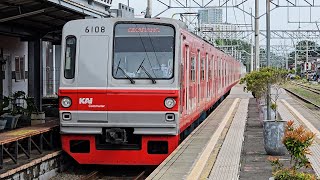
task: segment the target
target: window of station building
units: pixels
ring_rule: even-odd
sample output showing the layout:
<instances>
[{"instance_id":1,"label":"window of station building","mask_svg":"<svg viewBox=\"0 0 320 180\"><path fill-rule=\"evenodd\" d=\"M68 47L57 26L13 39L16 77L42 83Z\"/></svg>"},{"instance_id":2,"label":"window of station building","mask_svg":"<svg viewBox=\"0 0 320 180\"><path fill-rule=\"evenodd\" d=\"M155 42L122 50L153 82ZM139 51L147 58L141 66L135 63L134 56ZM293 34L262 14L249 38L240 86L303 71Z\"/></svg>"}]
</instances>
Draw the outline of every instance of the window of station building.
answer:
<instances>
[{"instance_id":1,"label":"window of station building","mask_svg":"<svg viewBox=\"0 0 320 180\"><path fill-rule=\"evenodd\" d=\"M75 76L75 68L76 50L76 37L72 36L68 37L67 37L66 41L65 58L64 73L64 77L67 79L73 79Z\"/></svg>"},{"instance_id":2,"label":"window of station building","mask_svg":"<svg viewBox=\"0 0 320 180\"><path fill-rule=\"evenodd\" d=\"M191 60L191 70L190 77L191 81L195 81L195 57L192 57Z\"/></svg>"},{"instance_id":3,"label":"window of station building","mask_svg":"<svg viewBox=\"0 0 320 180\"><path fill-rule=\"evenodd\" d=\"M15 79L16 81L20 81L25 79L25 58L23 57L15 57Z\"/></svg>"},{"instance_id":4,"label":"window of station building","mask_svg":"<svg viewBox=\"0 0 320 180\"><path fill-rule=\"evenodd\" d=\"M204 80L205 78L205 73L204 75L205 67L204 59L201 59L201 80Z\"/></svg>"}]
</instances>

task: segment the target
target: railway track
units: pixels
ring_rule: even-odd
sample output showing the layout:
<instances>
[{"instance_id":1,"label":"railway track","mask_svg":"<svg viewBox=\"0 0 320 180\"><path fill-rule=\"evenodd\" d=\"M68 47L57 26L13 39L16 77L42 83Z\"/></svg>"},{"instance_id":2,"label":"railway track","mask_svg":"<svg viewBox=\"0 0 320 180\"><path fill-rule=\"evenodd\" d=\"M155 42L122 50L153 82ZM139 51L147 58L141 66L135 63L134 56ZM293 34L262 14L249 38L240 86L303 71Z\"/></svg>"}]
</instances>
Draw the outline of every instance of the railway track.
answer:
<instances>
[{"instance_id":1,"label":"railway track","mask_svg":"<svg viewBox=\"0 0 320 180\"><path fill-rule=\"evenodd\" d=\"M298 86L306 90L310 91L319 95L320 95L320 90L315 88L314 88L304 85L297 83L293 83L293 84Z\"/></svg>"},{"instance_id":2,"label":"railway track","mask_svg":"<svg viewBox=\"0 0 320 180\"><path fill-rule=\"evenodd\" d=\"M141 180L146 179L149 174L157 167L155 166L118 166L96 165L80 165L75 163L70 166L66 171L60 173L56 176L50 179L51 180L106 180Z\"/></svg>"},{"instance_id":3,"label":"railway track","mask_svg":"<svg viewBox=\"0 0 320 180\"><path fill-rule=\"evenodd\" d=\"M314 106L319 110L320 108L320 106L319 106L311 101L306 99L294 92L286 88L284 88L285 90L299 99L308 104L310 104Z\"/></svg>"},{"instance_id":4,"label":"railway track","mask_svg":"<svg viewBox=\"0 0 320 180\"><path fill-rule=\"evenodd\" d=\"M89 174L84 177L81 178L81 180L95 180L99 179L99 171L95 171L97 170L90 172Z\"/></svg>"},{"instance_id":5,"label":"railway track","mask_svg":"<svg viewBox=\"0 0 320 180\"><path fill-rule=\"evenodd\" d=\"M146 178L152 171L151 172L149 168L134 172L131 172L128 174L119 173L121 174L115 174L104 172L104 170L94 170L80 178L82 180L112 180L110 179L119 180L142 180Z\"/></svg>"}]
</instances>

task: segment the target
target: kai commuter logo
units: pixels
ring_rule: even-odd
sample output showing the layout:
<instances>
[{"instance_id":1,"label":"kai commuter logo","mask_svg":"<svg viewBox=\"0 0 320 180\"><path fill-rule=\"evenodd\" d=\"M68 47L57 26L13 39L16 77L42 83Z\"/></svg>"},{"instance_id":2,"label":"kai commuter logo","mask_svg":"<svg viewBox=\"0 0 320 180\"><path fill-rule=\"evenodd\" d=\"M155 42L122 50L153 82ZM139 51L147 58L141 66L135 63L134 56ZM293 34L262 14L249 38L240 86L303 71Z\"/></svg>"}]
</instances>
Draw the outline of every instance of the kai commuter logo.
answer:
<instances>
[{"instance_id":1,"label":"kai commuter logo","mask_svg":"<svg viewBox=\"0 0 320 180\"><path fill-rule=\"evenodd\" d=\"M93 98L79 98L79 104L86 104L91 105L93 102Z\"/></svg>"}]
</instances>

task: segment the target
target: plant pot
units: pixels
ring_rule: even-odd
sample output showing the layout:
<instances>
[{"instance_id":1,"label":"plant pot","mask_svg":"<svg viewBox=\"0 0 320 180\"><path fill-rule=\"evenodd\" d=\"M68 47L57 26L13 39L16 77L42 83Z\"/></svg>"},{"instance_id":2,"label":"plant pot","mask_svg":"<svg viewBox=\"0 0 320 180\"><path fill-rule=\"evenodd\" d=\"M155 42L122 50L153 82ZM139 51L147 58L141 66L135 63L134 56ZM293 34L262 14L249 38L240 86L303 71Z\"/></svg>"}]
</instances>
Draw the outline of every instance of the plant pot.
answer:
<instances>
[{"instance_id":1,"label":"plant pot","mask_svg":"<svg viewBox=\"0 0 320 180\"><path fill-rule=\"evenodd\" d=\"M264 147L267 153L267 154L275 156L285 155L286 151L286 149L282 141L284 134L286 121L278 120L279 121L271 120L265 120L263 121L264 125L263 127L264 143Z\"/></svg>"},{"instance_id":2,"label":"plant pot","mask_svg":"<svg viewBox=\"0 0 320 180\"><path fill-rule=\"evenodd\" d=\"M45 123L45 114L44 112L40 112L38 113L32 113L31 116L31 125L34 125L41 124Z\"/></svg>"},{"instance_id":3,"label":"plant pot","mask_svg":"<svg viewBox=\"0 0 320 180\"><path fill-rule=\"evenodd\" d=\"M7 120L5 129L12 129L16 128L18 120L21 115L16 115L14 116L9 114L5 114L1 116L6 120Z\"/></svg>"},{"instance_id":4,"label":"plant pot","mask_svg":"<svg viewBox=\"0 0 320 180\"><path fill-rule=\"evenodd\" d=\"M3 119L0 119L0 131L5 129L7 121L8 120Z\"/></svg>"},{"instance_id":5,"label":"plant pot","mask_svg":"<svg viewBox=\"0 0 320 180\"><path fill-rule=\"evenodd\" d=\"M263 105L261 106L262 120L264 120L268 119L267 116L267 106L265 105ZM275 111L270 108L271 114L271 120L275 120L276 118L276 116ZM279 115L278 113L278 117L281 117Z\"/></svg>"}]
</instances>

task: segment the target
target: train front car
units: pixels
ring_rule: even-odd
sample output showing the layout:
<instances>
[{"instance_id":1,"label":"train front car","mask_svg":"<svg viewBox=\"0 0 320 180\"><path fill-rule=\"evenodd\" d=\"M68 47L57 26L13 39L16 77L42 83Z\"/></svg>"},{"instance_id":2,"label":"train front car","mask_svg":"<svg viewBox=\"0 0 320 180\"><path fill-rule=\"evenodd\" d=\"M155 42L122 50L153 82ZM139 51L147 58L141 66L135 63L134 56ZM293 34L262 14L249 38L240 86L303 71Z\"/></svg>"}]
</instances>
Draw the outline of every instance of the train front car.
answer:
<instances>
[{"instance_id":1,"label":"train front car","mask_svg":"<svg viewBox=\"0 0 320 180\"><path fill-rule=\"evenodd\" d=\"M158 165L178 146L179 136L179 113L178 52L174 51L179 48L176 37L178 26L169 20L124 20L111 18L109 19L92 19L72 21L66 24L63 30L62 53L62 69L59 93L60 101L61 134L63 150L81 164L107 164L130 165Z\"/></svg>"}]
</instances>

